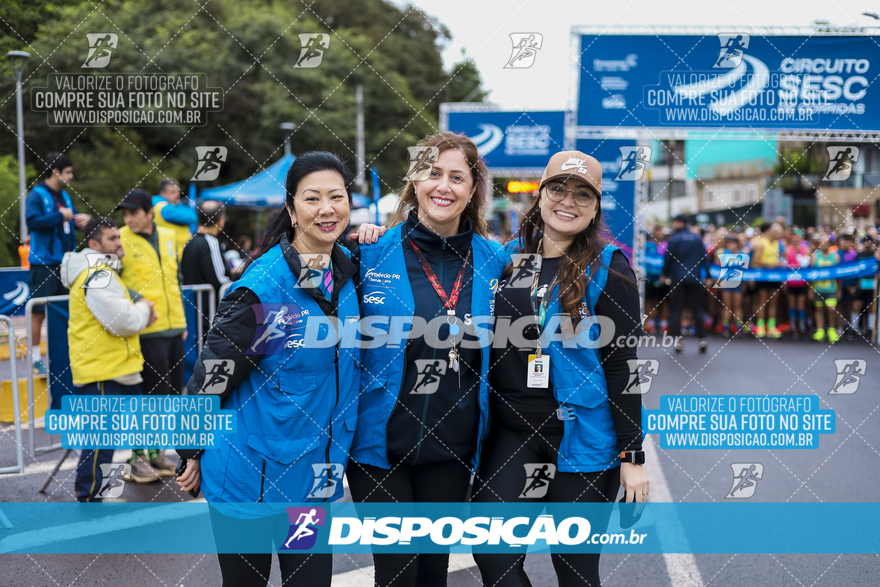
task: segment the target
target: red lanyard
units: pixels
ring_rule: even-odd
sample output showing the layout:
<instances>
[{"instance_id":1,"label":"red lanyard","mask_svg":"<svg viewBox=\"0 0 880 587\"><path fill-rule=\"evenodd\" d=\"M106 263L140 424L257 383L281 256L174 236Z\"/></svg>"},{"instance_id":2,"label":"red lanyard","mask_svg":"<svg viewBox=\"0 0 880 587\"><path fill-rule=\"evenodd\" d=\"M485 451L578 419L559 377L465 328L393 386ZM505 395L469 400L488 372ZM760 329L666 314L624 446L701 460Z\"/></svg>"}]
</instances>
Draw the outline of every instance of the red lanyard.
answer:
<instances>
[{"instance_id":1,"label":"red lanyard","mask_svg":"<svg viewBox=\"0 0 880 587\"><path fill-rule=\"evenodd\" d=\"M451 296L447 296L438 278L425 257L413 240L410 241L414 251L421 266L447 311L453 314L463 285L463 281L467 264L471 251L469 249L455 281Z\"/></svg>"}]
</instances>

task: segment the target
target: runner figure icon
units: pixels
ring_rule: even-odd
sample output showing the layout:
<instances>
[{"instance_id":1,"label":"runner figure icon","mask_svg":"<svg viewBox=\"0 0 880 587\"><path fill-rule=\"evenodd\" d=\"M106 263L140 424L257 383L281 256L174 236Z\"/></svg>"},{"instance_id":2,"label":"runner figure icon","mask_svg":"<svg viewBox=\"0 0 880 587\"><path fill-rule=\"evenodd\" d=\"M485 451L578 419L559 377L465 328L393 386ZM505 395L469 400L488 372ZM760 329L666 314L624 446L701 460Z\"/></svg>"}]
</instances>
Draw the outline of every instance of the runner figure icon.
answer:
<instances>
[{"instance_id":1,"label":"runner figure icon","mask_svg":"<svg viewBox=\"0 0 880 587\"><path fill-rule=\"evenodd\" d=\"M743 35L737 35L734 39L734 37L729 38L726 43L721 47L722 51L713 67L721 67L722 62L726 61L730 61L734 63L739 63L743 54L743 50L748 48L748 46L743 39Z\"/></svg>"},{"instance_id":2,"label":"runner figure icon","mask_svg":"<svg viewBox=\"0 0 880 587\"><path fill-rule=\"evenodd\" d=\"M311 509L309 513L304 512L300 514L295 523L299 525L298 529L290 537L285 544L283 548L290 548L290 543L294 540L300 540L301 538L305 538L314 534L314 530L308 526L311 524L316 526L319 522L314 517L317 513L316 509Z\"/></svg>"},{"instance_id":3,"label":"runner figure icon","mask_svg":"<svg viewBox=\"0 0 880 587\"><path fill-rule=\"evenodd\" d=\"M282 327L286 315L288 310L287 306L283 306L277 311L269 312L267 316L267 321L268 325L260 338L254 344L251 348L251 352L255 352L257 347L262 343L270 341L285 335L285 331ZM270 322L271 317L274 313L275 319Z\"/></svg>"}]
</instances>

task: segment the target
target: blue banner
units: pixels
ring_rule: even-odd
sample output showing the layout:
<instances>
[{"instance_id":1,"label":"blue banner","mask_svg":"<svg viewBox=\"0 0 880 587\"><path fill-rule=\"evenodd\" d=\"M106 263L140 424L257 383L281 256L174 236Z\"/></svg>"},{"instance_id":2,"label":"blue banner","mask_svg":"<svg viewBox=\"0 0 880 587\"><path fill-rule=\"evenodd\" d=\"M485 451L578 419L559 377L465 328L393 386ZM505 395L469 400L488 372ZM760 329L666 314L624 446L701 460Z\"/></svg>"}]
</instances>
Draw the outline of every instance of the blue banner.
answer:
<instances>
[{"instance_id":1,"label":"blue banner","mask_svg":"<svg viewBox=\"0 0 880 587\"><path fill-rule=\"evenodd\" d=\"M758 129L849 130L856 128L863 132L880 130L880 109L870 96L879 92L872 82L879 72L871 70L871 62L880 64L880 44L870 35L835 36L820 34L780 36L764 36L732 27L703 35L651 34L639 35L581 34L577 125L615 127L684 127L713 129L752 128Z\"/></svg>"},{"instance_id":2,"label":"blue banner","mask_svg":"<svg viewBox=\"0 0 880 587\"><path fill-rule=\"evenodd\" d=\"M780 268L750 268L742 269L742 281L813 281L833 279L850 279L864 277L874 277L878 272L878 262L876 258L867 258L827 267L807 267L798 269ZM645 256L645 267L654 270L654 274L658 275L663 266L663 256L653 255L655 256ZM710 267L710 273L713 278L717 278L721 273L723 267L713 263Z\"/></svg>"},{"instance_id":3,"label":"blue banner","mask_svg":"<svg viewBox=\"0 0 880 587\"><path fill-rule=\"evenodd\" d=\"M880 519L880 503L648 503L642 510L630 504L538 503L529 504L391 503L249 504L264 515L249 520L226 515L205 503L2 503L2 509L14 527L0 531L0 553L167 553L266 552L335 553L496 552L716 553L877 553L876 528L866 521Z\"/></svg>"},{"instance_id":4,"label":"blue banner","mask_svg":"<svg viewBox=\"0 0 880 587\"><path fill-rule=\"evenodd\" d=\"M618 180L622 160L621 147L635 146L634 141L598 140L586 140L582 139L577 141L577 149L598 159L603 168L601 209L603 218L615 239L614 244L620 247L627 256L632 260L632 247L634 243L635 225L635 181Z\"/></svg>"},{"instance_id":5,"label":"blue banner","mask_svg":"<svg viewBox=\"0 0 880 587\"><path fill-rule=\"evenodd\" d=\"M72 372L70 366L68 339L69 305L66 300L48 303L47 314L47 346L49 360L48 365L49 372L48 377L49 389L52 399L50 409L60 409L63 396L71 394L77 394L77 390L72 381Z\"/></svg>"},{"instance_id":6,"label":"blue banner","mask_svg":"<svg viewBox=\"0 0 880 587\"><path fill-rule=\"evenodd\" d=\"M4 268L0 270L0 314L12 316L13 315L24 315L24 306L29 297L30 292L29 285L29 272L27 269L15 268Z\"/></svg>"},{"instance_id":7,"label":"blue banner","mask_svg":"<svg viewBox=\"0 0 880 587\"><path fill-rule=\"evenodd\" d=\"M561 111L538 112L472 111L448 111L447 130L465 133L477 144L480 154L485 160L490 170L510 170L526 168L543 170L552 154L564 150L565 128L565 113Z\"/></svg>"}]
</instances>

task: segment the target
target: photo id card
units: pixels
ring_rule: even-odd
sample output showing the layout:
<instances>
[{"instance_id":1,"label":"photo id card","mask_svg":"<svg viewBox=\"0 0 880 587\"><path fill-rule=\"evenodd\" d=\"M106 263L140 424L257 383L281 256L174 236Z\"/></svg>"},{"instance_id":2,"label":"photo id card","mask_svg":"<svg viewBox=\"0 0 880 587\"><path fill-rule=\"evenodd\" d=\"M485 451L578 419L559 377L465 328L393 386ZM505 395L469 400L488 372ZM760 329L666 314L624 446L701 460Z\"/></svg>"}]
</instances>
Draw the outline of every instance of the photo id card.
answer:
<instances>
[{"instance_id":1,"label":"photo id card","mask_svg":"<svg viewBox=\"0 0 880 587\"><path fill-rule=\"evenodd\" d=\"M539 356L531 353L528 360L528 365L527 386L530 388L545 388L549 387L549 365L550 359L549 355L543 355Z\"/></svg>"}]
</instances>

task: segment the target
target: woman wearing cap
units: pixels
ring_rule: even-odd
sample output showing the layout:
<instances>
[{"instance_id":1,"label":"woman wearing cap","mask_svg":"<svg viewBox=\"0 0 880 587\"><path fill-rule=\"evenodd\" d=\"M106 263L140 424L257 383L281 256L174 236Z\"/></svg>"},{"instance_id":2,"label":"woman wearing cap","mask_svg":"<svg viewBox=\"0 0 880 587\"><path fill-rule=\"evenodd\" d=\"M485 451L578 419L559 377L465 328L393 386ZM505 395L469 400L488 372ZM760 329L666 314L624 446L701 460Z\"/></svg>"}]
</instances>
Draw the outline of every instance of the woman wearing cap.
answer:
<instances>
[{"instance_id":1,"label":"woman wearing cap","mask_svg":"<svg viewBox=\"0 0 880 587\"><path fill-rule=\"evenodd\" d=\"M492 320L494 288L508 259L498 244L488 240L484 212L491 202L487 170L473 142L465 136L444 131L423 141L389 228L376 244L365 244L358 248L361 304L363 323L373 323L375 343L364 349L358 427L352 447L352 460L347 473L354 502L464 502L481 444L488 430L488 397L487 378L490 354L488 329L480 325L480 317ZM376 586L446 585L448 554L378 554L374 555ZM406 324L422 333L400 336ZM424 171L415 176L415 165L424 162Z\"/></svg>"},{"instance_id":2,"label":"woman wearing cap","mask_svg":"<svg viewBox=\"0 0 880 587\"><path fill-rule=\"evenodd\" d=\"M354 279L356 266L336 240L349 224L352 176L338 157L326 152L309 152L296 157L286 178L286 204L269 227L258 254L223 298L188 386L188 394L220 395L222 408L236 412L236 431L218 438L219 448L202 451L177 450L186 459L186 471L177 479L183 491L198 491L199 484L209 504L224 587L267 585L272 564L271 544L278 549L282 583L329 587L332 574L332 554L296 554L301 535L287 535L292 522L284 508L290 503L335 501L344 495L342 478L357 420L358 386L357 347L343 335L337 344L312 346L303 337L309 320L359 315ZM302 528L317 520L318 509L302 511ZM250 547L249 554L234 554Z\"/></svg>"},{"instance_id":3,"label":"woman wearing cap","mask_svg":"<svg viewBox=\"0 0 880 587\"><path fill-rule=\"evenodd\" d=\"M603 316L613 322L613 340L641 333L636 279L623 252L609 243L610 237L601 214L601 165L596 159L576 150L554 154L545 170L535 200L525 214L516 239L506 247L509 253L534 256L535 270L526 275L528 263L508 266L496 295L496 332L504 321L534 316L536 325L524 334L535 343L525 348L493 349L490 383L492 389L490 434L483 448L481 464L474 482L473 500L481 502L614 502L621 484L627 501L645 502L650 487L643 467L640 390L627 390L630 377L628 362L637 358L635 345L586 348L599 330L597 324L579 331L580 321ZM525 554L475 554L484 585L496 587L531 585L523 567ZM599 585L598 554L552 554L559 585ZM578 344L565 347L557 340L541 344L537 332L562 332L563 339L574 335ZM600 524L591 518L596 532Z\"/></svg>"}]
</instances>

